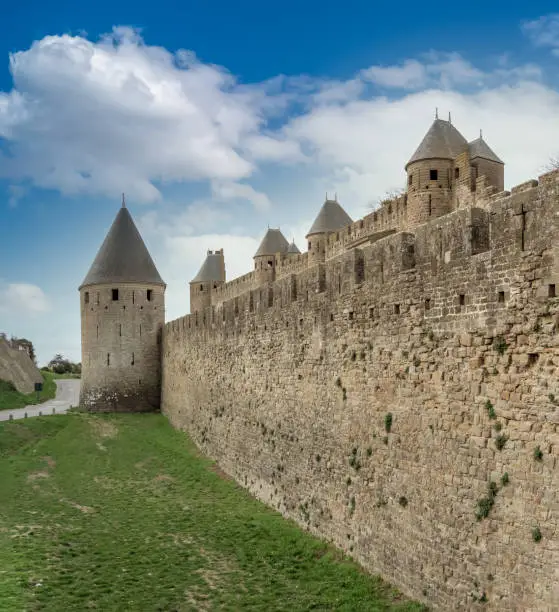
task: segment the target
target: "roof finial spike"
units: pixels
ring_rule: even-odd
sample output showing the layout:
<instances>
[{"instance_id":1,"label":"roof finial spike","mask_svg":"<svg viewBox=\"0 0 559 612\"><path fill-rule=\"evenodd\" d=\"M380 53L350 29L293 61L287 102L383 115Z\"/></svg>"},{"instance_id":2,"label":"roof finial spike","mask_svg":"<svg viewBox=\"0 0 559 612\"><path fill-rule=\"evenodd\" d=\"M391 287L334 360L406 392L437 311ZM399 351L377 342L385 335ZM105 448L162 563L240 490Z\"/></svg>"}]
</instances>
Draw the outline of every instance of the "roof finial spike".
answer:
<instances>
[{"instance_id":1,"label":"roof finial spike","mask_svg":"<svg viewBox=\"0 0 559 612\"><path fill-rule=\"evenodd\" d=\"M335 192L334 199L335 202L337 202L337 192Z\"/></svg>"},{"instance_id":2,"label":"roof finial spike","mask_svg":"<svg viewBox=\"0 0 559 612\"><path fill-rule=\"evenodd\" d=\"M449 110L449 115L448 122L451 123L451 114Z\"/></svg>"},{"instance_id":3,"label":"roof finial spike","mask_svg":"<svg viewBox=\"0 0 559 612\"><path fill-rule=\"evenodd\" d=\"M325 199L328 200L328 192L326 192L326 194Z\"/></svg>"},{"instance_id":4,"label":"roof finial spike","mask_svg":"<svg viewBox=\"0 0 559 612\"><path fill-rule=\"evenodd\" d=\"M480 130L480 139L483 139L483 135L481 127Z\"/></svg>"},{"instance_id":5,"label":"roof finial spike","mask_svg":"<svg viewBox=\"0 0 559 612\"><path fill-rule=\"evenodd\" d=\"M126 208L125 198L125 194L123 192L122 194L122 208Z\"/></svg>"},{"instance_id":6,"label":"roof finial spike","mask_svg":"<svg viewBox=\"0 0 559 612\"><path fill-rule=\"evenodd\" d=\"M438 119L438 107L436 107L435 112L435 119Z\"/></svg>"}]
</instances>

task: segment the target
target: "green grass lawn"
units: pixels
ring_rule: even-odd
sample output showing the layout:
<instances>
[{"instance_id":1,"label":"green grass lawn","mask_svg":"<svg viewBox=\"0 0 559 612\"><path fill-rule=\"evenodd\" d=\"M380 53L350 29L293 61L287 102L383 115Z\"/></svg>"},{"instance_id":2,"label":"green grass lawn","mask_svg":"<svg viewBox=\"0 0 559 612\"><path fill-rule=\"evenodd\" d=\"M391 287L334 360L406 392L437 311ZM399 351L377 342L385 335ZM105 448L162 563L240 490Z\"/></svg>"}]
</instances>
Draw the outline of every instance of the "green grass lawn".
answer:
<instances>
[{"instance_id":1,"label":"green grass lawn","mask_svg":"<svg viewBox=\"0 0 559 612\"><path fill-rule=\"evenodd\" d=\"M201 456L185 434L174 430L162 415L92 415L79 413L0 423L0 611L50 611L181 612L189 610L276 610L417 611L425 608L409 602L378 578L370 577L336 551L254 499L232 481L223 477L212 463Z\"/></svg>"},{"instance_id":2,"label":"green grass lawn","mask_svg":"<svg viewBox=\"0 0 559 612\"><path fill-rule=\"evenodd\" d=\"M24 394L17 391L11 382L0 380L0 410L21 408L33 404L38 404L54 398L56 393L56 386L52 373L41 371L44 381L43 388L38 397L36 392L28 394Z\"/></svg>"}]
</instances>

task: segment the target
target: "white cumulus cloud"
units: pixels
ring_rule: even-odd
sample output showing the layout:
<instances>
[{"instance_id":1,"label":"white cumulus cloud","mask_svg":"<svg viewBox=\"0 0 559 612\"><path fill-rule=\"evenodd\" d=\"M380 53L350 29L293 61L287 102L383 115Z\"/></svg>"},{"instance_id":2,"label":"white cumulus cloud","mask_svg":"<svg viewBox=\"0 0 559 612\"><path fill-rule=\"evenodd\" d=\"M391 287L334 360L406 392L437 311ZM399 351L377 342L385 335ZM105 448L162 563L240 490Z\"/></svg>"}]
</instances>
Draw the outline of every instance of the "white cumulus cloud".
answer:
<instances>
[{"instance_id":1,"label":"white cumulus cloud","mask_svg":"<svg viewBox=\"0 0 559 612\"><path fill-rule=\"evenodd\" d=\"M25 283L0 283L0 312L9 313L13 315L18 314L24 316L29 315L33 315L46 312L50 309L50 303L42 289L36 285Z\"/></svg>"}]
</instances>

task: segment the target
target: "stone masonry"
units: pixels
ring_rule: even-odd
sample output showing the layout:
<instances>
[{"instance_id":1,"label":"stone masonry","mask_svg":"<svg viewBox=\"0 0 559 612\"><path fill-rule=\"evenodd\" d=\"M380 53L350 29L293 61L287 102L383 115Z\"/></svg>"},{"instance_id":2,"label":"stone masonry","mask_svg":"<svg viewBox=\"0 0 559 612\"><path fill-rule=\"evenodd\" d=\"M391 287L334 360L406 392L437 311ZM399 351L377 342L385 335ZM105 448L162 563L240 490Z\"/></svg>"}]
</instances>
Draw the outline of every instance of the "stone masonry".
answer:
<instances>
[{"instance_id":1,"label":"stone masonry","mask_svg":"<svg viewBox=\"0 0 559 612\"><path fill-rule=\"evenodd\" d=\"M256 283L253 272L210 289L211 298L189 315L166 324L163 335L162 409L175 426L187 430L199 447L253 494L318 535L335 543L367 568L399 586L406 593L441 610L485 610L538 611L559 609L559 379L559 170L502 192L502 162L483 151L482 144L464 146L459 139L428 168L424 157L408 163L422 182L414 192L384 203L377 212L308 243L321 246L319 255L280 252L273 257L268 280ZM444 182L429 171L446 172Z\"/></svg>"}]
</instances>

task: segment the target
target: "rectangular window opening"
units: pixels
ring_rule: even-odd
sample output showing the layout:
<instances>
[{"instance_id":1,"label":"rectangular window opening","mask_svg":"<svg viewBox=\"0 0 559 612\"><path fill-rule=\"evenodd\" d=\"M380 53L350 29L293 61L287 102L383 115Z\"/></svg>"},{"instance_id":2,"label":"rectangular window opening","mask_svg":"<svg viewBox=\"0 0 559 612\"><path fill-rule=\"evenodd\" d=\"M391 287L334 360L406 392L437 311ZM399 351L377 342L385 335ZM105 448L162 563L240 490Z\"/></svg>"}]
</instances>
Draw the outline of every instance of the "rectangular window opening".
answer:
<instances>
[{"instance_id":1,"label":"rectangular window opening","mask_svg":"<svg viewBox=\"0 0 559 612\"><path fill-rule=\"evenodd\" d=\"M374 307L370 307L369 310L369 318L372 319L374 318Z\"/></svg>"},{"instance_id":2,"label":"rectangular window opening","mask_svg":"<svg viewBox=\"0 0 559 612\"><path fill-rule=\"evenodd\" d=\"M454 174L455 178L459 178L460 170L458 167L456 168L455 169Z\"/></svg>"},{"instance_id":3,"label":"rectangular window opening","mask_svg":"<svg viewBox=\"0 0 559 612\"><path fill-rule=\"evenodd\" d=\"M110 366L110 353L107 353L107 366Z\"/></svg>"},{"instance_id":4,"label":"rectangular window opening","mask_svg":"<svg viewBox=\"0 0 559 612\"><path fill-rule=\"evenodd\" d=\"M134 353L132 353L131 364L133 367L135 364L135 360Z\"/></svg>"},{"instance_id":5,"label":"rectangular window opening","mask_svg":"<svg viewBox=\"0 0 559 612\"><path fill-rule=\"evenodd\" d=\"M152 299L152 291L153 290L149 289L147 291L147 301L151 301Z\"/></svg>"},{"instance_id":6,"label":"rectangular window opening","mask_svg":"<svg viewBox=\"0 0 559 612\"><path fill-rule=\"evenodd\" d=\"M89 292L85 292L84 296L84 300L85 304L88 304L89 302Z\"/></svg>"},{"instance_id":7,"label":"rectangular window opening","mask_svg":"<svg viewBox=\"0 0 559 612\"><path fill-rule=\"evenodd\" d=\"M408 185L412 185L413 181L413 175L410 173L408 176Z\"/></svg>"},{"instance_id":8,"label":"rectangular window opening","mask_svg":"<svg viewBox=\"0 0 559 612\"><path fill-rule=\"evenodd\" d=\"M434 169L432 169L429 171L430 179L431 181L435 181L438 180L438 170Z\"/></svg>"},{"instance_id":9,"label":"rectangular window opening","mask_svg":"<svg viewBox=\"0 0 559 612\"><path fill-rule=\"evenodd\" d=\"M394 307L394 314L399 315L400 313L400 304L395 304Z\"/></svg>"},{"instance_id":10,"label":"rectangular window opening","mask_svg":"<svg viewBox=\"0 0 559 612\"><path fill-rule=\"evenodd\" d=\"M459 297L459 306L465 306L465 294L460 294Z\"/></svg>"},{"instance_id":11,"label":"rectangular window opening","mask_svg":"<svg viewBox=\"0 0 559 612\"><path fill-rule=\"evenodd\" d=\"M119 299L119 290L117 289L112 289L112 300L114 301L118 301Z\"/></svg>"},{"instance_id":12,"label":"rectangular window opening","mask_svg":"<svg viewBox=\"0 0 559 612\"><path fill-rule=\"evenodd\" d=\"M504 303L505 301L505 292L503 291L499 291L498 294L498 303Z\"/></svg>"},{"instance_id":13,"label":"rectangular window opening","mask_svg":"<svg viewBox=\"0 0 559 612\"><path fill-rule=\"evenodd\" d=\"M353 320L354 316L354 312L352 311L351 310L348 314L349 320Z\"/></svg>"},{"instance_id":14,"label":"rectangular window opening","mask_svg":"<svg viewBox=\"0 0 559 612\"><path fill-rule=\"evenodd\" d=\"M334 314L332 313L330 313L330 321L334 321Z\"/></svg>"},{"instance_id":15,"label":"rectangular window opening","mask_svg":"<svg viewBox=\"0 0 559 612\"><path fill-rule=\"evenodd\" d=\"M431 306L431 300L430 298L426 298L425 301L425 309L426 311L430 310Z\"/></svg>"},{"instance_id":16,"label":"rectangular window opening","mask_svg":"<svg viewBox=\"0 0 559 612\"><path fill-rule=\"evenodd\" d=\"M557 297L556 296L556 285L554 284L549 284L548 287L548 297L553 298Z\"/></svg>"},{"instance_id":17,"label":"rectangular window opening","mask_svg":"<svg viewBox=\"0 0 559 612\"><path fill-rule=\"evenodd\" d=\"M119 336L122 336L122 324L119 324Z\"/></svg>"}]
</instances>

